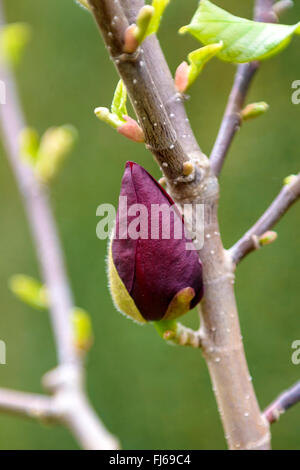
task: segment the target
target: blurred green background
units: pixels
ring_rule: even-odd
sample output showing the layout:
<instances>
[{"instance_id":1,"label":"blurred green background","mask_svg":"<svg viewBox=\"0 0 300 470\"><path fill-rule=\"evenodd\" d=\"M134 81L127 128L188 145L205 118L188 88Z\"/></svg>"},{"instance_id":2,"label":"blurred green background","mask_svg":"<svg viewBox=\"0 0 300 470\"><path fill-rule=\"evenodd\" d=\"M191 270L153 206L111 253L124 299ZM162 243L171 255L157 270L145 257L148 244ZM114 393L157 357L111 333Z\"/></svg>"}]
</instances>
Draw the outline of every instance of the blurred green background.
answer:
<instances>
[{"instance_id":1,"label":"blurred green background","mask_svg":"<svg viewBox=\"0 0 300 470\"><path fill-rule=\"evenodd\" d=\"M114 309L107 287L105 259L107 243L96 239L96 208L101 202L116 204L125 161L131 159L141 164L156 177L160 177L159 169L143 146L131 143L94 118L93 107L109 105L118 78L91 17L71 0L6 0L5 5L9 21L26 21L33 27L34 35L16 75L28 123L42 132L49 126L71 123L79 130L80 140L52 188L52 201L65 251L68 269L77 304L91 312L96 342L89 355L87 367L89 392L94 405L109 429L119 436L125 449L221 449L226 447L205 363L198 351L166 346L150 326L140 327L121 316ZM295 37L287 50L264 64L251 90L248 102L265 100L271 105L268 114L245 125L235 140L222 176L220 218L224 242L228 248L257 218L280 189L284 177L299 170L300 152L300 107L291 103L291 83L300 78L299 38ZM300 203L278 225L279 238L276 244L250 256L238 269L236 287L241 323L249 364L260 403L262 408L283 389L299 379L300 367L291 363L291 343L300 337L299 317L300 235ZM7 366L0 366L0 386L41 393L40 379L56 362L53 339L47 314L34 311L14 298L7 288L8 278L16 272L39 276L36 258L20 198L3 150L0 152L0 210L1 230L0 295L1 301L0 338L7 342ZM233 78L235 66L214 60L207 67L192 89L187 108L195 132L204 151L210 153ZM65 429L0 415L0 449L77 449L77 444ZM159 35L161 43L172 71L198 43L191 37L179 37L177 29L189 21L197 5L197 0L179 1L173 0L167 10ZM300 449L300 405L283 417L272 429L274 449ZM253 1L219 0L218 4L241 16L251 17ZM291 24L300 19L300 4L296 5L281 21ZM188 324L197 326L197 313L192 311L185 319Z\"/></svg>"}]
</instances>

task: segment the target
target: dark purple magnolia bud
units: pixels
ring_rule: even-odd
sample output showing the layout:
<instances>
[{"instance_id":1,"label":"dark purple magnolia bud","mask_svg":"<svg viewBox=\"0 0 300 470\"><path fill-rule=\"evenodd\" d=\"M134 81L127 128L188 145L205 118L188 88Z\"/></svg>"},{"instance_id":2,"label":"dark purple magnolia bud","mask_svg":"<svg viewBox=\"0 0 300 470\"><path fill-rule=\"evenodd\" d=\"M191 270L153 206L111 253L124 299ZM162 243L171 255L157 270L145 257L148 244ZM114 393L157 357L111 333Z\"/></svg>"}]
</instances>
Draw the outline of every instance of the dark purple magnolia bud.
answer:
<instances>
[{"instance_id":1,"label":"dark purple magnolia bud","mask_svg":"<svg viewBox=\"0 0 300 470\"><path fill-rule=\"evenodd\" d=\"M147 171L137 164L132 162L127 162L122 182L121 190L115 228L111 242L108 262L111 293L116 306L119 310L139 322L166 320L171 320L185 313L195 306L201 299L203 294L202 271L202 266L196 251L186 249L191 243L185 234L183 220L172 199L159 184Z\"/></svg>"}]
</instances>

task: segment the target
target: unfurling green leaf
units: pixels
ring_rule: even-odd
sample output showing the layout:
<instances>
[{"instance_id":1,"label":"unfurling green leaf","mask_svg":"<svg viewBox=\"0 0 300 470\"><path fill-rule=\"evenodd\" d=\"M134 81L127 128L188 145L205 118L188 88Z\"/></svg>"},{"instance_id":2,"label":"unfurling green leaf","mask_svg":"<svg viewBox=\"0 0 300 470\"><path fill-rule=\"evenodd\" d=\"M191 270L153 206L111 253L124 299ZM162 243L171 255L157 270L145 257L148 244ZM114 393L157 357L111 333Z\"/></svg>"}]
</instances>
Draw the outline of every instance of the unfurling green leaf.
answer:
<instances>
[{"instance_id":1,"label":"unfurling green leaf","mask_svg":"<svg viewBox=\"0 0 300 470\"><path fill-rule=\"evenodd\" d=\"M126 105L127 99L127 91L125 86L122 80L120 80L117 86L114 94L113 101L111 107L111 113L115 114L116 115L122 120L123 120L123 116L128 114L127 111Z\"/></svg>"},{"instance_id":2,"label":"unfurling green leaf","mask_svg":"<svg viewBox=\"0 0 300 470\"><path fill-rule=\"evenodd\" d=\"M190 63L189 78L189 86L194 82L203 69L206 63L214 57L223 47L223 42L215 44L211 44L191 52L188 56L188 59Z\"/></svg>"},{"instance_id":3,"label":"unfurling green leaf","mask_svg":"<svg viewBox=\"0 0 300 470\"><path fill-rule=\"evenodd\" d=\"M45 134L42 136L40 146L38 151L35 169L37 175L40 180L45 183L49 183L57 174L66 157L72 149L77 138L77 131L73 126L69 125L51 128L47 130Z\"/></svg>"},{"instance_id":4,"label":"unfurling green leaf","mask_svg":"<svg viewBox=\"0 0 300 470\"><path fill-rule=\"evenodd\" d=\"M161 22L162 16L166 8L170 1L171 0L152 0L152 5L154 9L154 13L153 15L147 31L147 36L152 34L156 34L159 28Z\"/></svg>"},{"instance_id":5,"label":"unfurling green leaf","mask_svg":"<svg viewBox=\"0 0 300 470\"><path fill-rule=\"evenodd\" d=\"M93 335L91 319L89 314L84 310L80 308L76 307L72 310L72 318L74 335L75 345L78 350L82 352L87 352L90 348L93 342Z\"/></svg>"},{"instance_id":6,"label":"unfurling green leaf","mask_svg":"<svg viewBox=\"0 0 300 470\"><path fill-rule=\"evenodd\" d=\"M163 13L170 0L153 0L152 5L144 5L140 10L137 16L136 23L131 24L125 31L124 42L124 52L130 54L134 53L137 49L139 45L143 42L146 37L152 34L156 34L159 28Z\"/></svg>"},{"instance_id":7,"label":"unfurling green leaf","mask_svg":"<svg viewBox=\"0 0 300 470\"><path fill-rule=\"evenodd\" d=\"M22 130L19 137L19 142L20 154L23 161L30 164L34 166L36 162L39 146L39 136L36 130L28 127Z\"/></svg>"},{"instance_id":8,"label":"unfurling green leaf","mask_svg":"<svg viewBox=\"0 0 300 470\"><path fill-rule=\"evenodd\" d=\"M198 76L202 71L206 63L216 56L223 46L222 42L216 44L211 44L191 52L188 56L189 65L185 62L181 63L176 72L175 79L175 84L178 91L182 93L186 91L194 82Z\"/></svg>"},{"instance_id":9,"label":"unfurling green leaf","mask_svg":"<svg viewBox=\"0 0 300 470\"><path fill-rule=\"evenodd\" d=\"M288 45L294 33L295 34L300 34L300 22L293 26L257 22L237 17L218 7L208 0L201 0L200 4L190 24L181 28L179 32L183 33L188 32L206 45L223 41L224 46L217 55L222 60L237 63L243 63L255 60L263 60L271 57L278 53Z\"/></svg>"},{"instance_id":10,"label":"unfurling green leaf","mask_svg":"<svg viewBox=\"0 0 300 470\"><path fill-rule=\"evenodd\" d=\"M144 142L144 134L142 130L136 121L128 116L127 111L126 105L127 99L127 91L125 86L122 80L120 80L117 86L114 95L113 100L110 111L108 108L103 107L99 107L94 110L94 112L98 119L108 124L115 129L121 134L133 141L140 143Z\"/></svg>"},{"instance_id":11,"label":"unfurling green leaf","mask_svg":"<svg viewBox=\"0 0 300 470\"><path fill-rule=\"evenodd\" d=\"M25 23L13 23L8 25L3 26L0 31L0 54L3 59L13 64L14 66L18 64L22 56L22 54L30 39L31 35L31 30L30 26Z\"/></svg>"},{"instance_id":12,"label":"unfurling green leaf","mask_svg":"<svg viewBox=\"0 0 300 470\"><path fill-rule=\"evenodd\" d=\"M137 17L137 22L136 27L133 31L134 36L137 41L138 44L141 44L145 38L149 35L149 26L154 14L154 9L153 7L149 5L144 5L146 6L142 7Z\"/></svg>"},{"instance_id":13,"label":"unfurling green leaf","mask_svg":"<svg viewBox=\"0 0 300 470\"><path fill-rule=\"evenodd\" d=\"M127 91L125 86L122 80L120 80L117 85L114 95L110 111L108 108L103 107L99 107L94 110L95 114L99 119L108 124L117 130L120 126L126 122L124 118L127 114L126 101L127 103Z\"/></svg>"},{"instance_id":14,"label":"unfurling green leaf","mask_svg":"<svg viewBox=\"0 0 300 470\"><path fill-rule=\"evenodd\" d=\"M47 309L48 305L47 291L44 285L35 279L25 275L14 275L9 281L9 286L11 290L15 295L17 297L25 303L37 309Z\"/></svg>"},{"instance_id":15,"label":"unfurling green leaf","mask_svg":"<svg viewBox=\"0 0 300 470\"><path fill-rule=\"evenodd\" d=\"M114 128L116 129L120 127L125 121L120 119L117 115L110 112L108 108L103 107L99 107L94 110L94 112L98 119L108 124Z\"/></svg>"}]
</instances>

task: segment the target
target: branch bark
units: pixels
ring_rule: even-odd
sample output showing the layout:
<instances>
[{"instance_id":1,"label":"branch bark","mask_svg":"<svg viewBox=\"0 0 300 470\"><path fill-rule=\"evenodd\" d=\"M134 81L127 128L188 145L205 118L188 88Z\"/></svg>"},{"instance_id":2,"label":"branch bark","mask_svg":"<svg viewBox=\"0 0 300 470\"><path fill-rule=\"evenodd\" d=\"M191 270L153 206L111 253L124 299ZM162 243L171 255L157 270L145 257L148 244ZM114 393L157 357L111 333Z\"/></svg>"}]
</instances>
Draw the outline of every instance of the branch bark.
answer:
<instances>
[{"instance_id":1,"label":"branch bark","mask_svg":"<svg viewBox=\"0 0 300 470\"><path fill-rule=\"evenodd\" d=\"M255 242L259 236L263 235L267 231L271 229L283 216L288 210L300 197L300 174L296 175L290 183L284 186L277 197L262 216L260 218L248 231L229 251L229 253L235 265L236 265L249 253L257 249L257 245Z\"/></svg>"},{"instance_id":2,"label":"branch bark","mask_svg":"<svg viewBox=\"0 0 300 470\"><path fill-rule=\"evenodd\" d=\"M53 405L53 401L51 397L47 397L42 395L25 393L6 389L0 389L0 411L14 414L19 416L31 418L36 418L44 420L50 420L54 418L56 414Z\"/></svg>"},{"instance_id":3,"label":"branch bark","mask_svg":"<svg viewBox=\"0 0 300 470\"><path fill-rule=\"evenodd\" d=\"M234 82L222 121L218 135L211 153L210 160L211 168L218 177L220 173L233 140L242 123L241 113L252 81L260 65L256 60L255 62L239 65L237 71ZM257 0L255 7L254 19L257 21L268 22L275 22L277 18L273 10L273 0Z\"/></svg>"},{"instance_id":4,"label":"branch bark","mask_svg":"<svg viewBox=\"0 0 300 470\"><path fill-rule=\"evenodd\" d=\"M74 344L71 314L74 305L71 291L64 264L64 258L54 219L49 202L47 188L39 184L30 167L22 162L19 154L18 137L25 126L25 122L19 101L14 78L8 66L1 62L0 75L6 86L6 104L0 106L0 123L4 146L21 194L32 233L43 278L49 292L50 312L57 349L59 366L55 373L60 375L62 370L66 372L66 379L56 382L56 386L52 387L53 399L36 395L24 394L18 392L0 391L0 409L17 412L24 415L33 414L37 411L53 416L59 423L64 421L85 449L116 449L118 445L116 440L104 427L88 403L84 386L84 372L83 365ZM57 413L52 405L57 401L65 404ZM2 8L2 3L0 0L0 24L4 24ZM68 397L68 404L63 401L61 397Z\"/></svg>"},{"instance_id":5,"label":"branch bark","mask_svg":"<svg viewBox=\"0 0 300 470\"><path fill-rule=\"evenodd\" d=\"M218 208L219 188L217 179L211 169L207 158L201 151L191 130L180 95L176 92L172 78L156 37L148 37L134 55L123 54L124 35L126 28L135 21L140 8L145 4L142 0L89 0L92 12L99 27L109 52L118 72L125 84L140 124L145 134L147 147L153 154L163 171L173 198L178 204L191 203L194 209L196 204L204 204L205 222L204 230L205 240L204 246L199 252L203 267L205 292L202 308L201 321L202 350L208 365L228 444L230 449L268 449L270 445L269 427L267 421L262 417L253 388L244 353L234 292L234 279L232 263L222 245L219 229L217 212ZM190 177L183 176L183 164L189 160L194 166L194 171Z\"/></svg>"},{"instance_id":6,"label":"branch bark","mask_svg":"<svg viewBox=\"0 0 300 470\"><path fill-rule=\"evenodd\" d=\"M284 392L275 399L267 408L264 412L264 417L268 420L270 424L277 422L282 414L286 412L289 408L295 405L300 402L300 381L293 386Z\"/></svg>"}]
</instances>

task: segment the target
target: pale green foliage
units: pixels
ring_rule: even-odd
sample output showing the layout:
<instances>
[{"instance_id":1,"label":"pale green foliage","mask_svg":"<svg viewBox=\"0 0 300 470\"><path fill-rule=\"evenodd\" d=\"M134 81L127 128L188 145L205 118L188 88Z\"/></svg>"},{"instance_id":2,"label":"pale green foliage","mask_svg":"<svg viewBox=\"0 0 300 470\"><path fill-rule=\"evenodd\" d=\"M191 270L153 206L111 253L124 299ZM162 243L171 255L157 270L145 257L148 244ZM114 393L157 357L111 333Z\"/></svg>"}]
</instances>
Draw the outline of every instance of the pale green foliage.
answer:
<instances>
[{"instance_id":1,"label":"pale green foliage","mask_svg":"<svg viewBox=\"0 0 300 470\"><path fill-rule=\"evenodd\" d=\"M39 136L36 130L28 127L24 129L21 133L19 137L19 141L20 153L22 159L27 163L33 165L36 163L39 146Z\"/></svg>"},{"instance_id":2,"label":"pale green foliage","mask_svg":"<svg viewBox=\"0 0 300 470\"><path fill-rule=\"evenodd\" d=\"M7 25L3 26L0 31L0 58L14 65L17 65L22 57L23 52L31 37L31 30L30 26L25 23L14 23Z\"/></svg>"},{"instance_id":3,"label":"pale green foliage","mask_svg":"<svg viewBox=\"0 0 300 470\"><path fill-rule=\"evenodd\" d=\"M120 80L117 85L110 110L105 107L100 107L96 108L94 112L98 119L108 124L112 127L116 129L120 127L126 122L123 116L126 115L127 117L126 101L127 103L127 91L125 86L122 80Z\"/></svg>"},{"instance_id":4,"label":"pale green foliage","mask_svg":"<svg viewBox=\"0 0 300 470\"><path fill-rule=\"evenodd\" d=\"M45 309L48 307L48 303L47 292L45 286L37 280L28 276L19 274L20 275L14 275L9 281L9 286L11 290L15 295L17 297L25 303L37 309Z\"/></svg>"},{"instance_id":5,"label":"pale green foliage","mask_svg":"<svg viewBox=\"0 0 300 470\"><path fill-rule=\"evenodd\" d=\"M127 91L125 86L122 80L119 80L118 84L115 91L111 107L111 113L112 113L116 115L122 120L123 120L123 116L128 114L126 106L127 98Z\"/></svg>"},{"instance_id":6,"label":"pale green foliage","mask_svg":"<svg viewBox=\"0 0 300 470\"><path fill-rule=\"evenodd\" d=\"M108 124L112 127L116 129L120 127L125 121L120 119L116 114L110 112L108 108L103 107L99 107L94 110L94 112L98 119Z\"/></svg>"},{"instance_id":7,"label":"pale green foliage","mask_svg":"<svg viewBox=\"0 0 300 470\"><path fill-rule=\"evenodd\" d=\"M258 103L253 103L246 106L242 112L242 118L244 121L258 117L263 114L264 114L268 111L269 107L269 105L265 102L256 102Z\"/></svg>"},{"instance_id":8,"label":"pale green foliage","mask_svg":"<svg viewBox=\"0 0 300 470\"><path fill-rule=\"evenodd\" d=\"M73 126L69 125L64 126L49 128L40 139L36 130L32 128L24 128L19 137L19 145L20 155L23 161L31 165L34 170L37 177L44 183L49 183L57 174L60 169L63 162L72 149L77 138L77 131Z\"/></svg>"},{"instance_id":9,"label":"pale green foliage","mask_svg":"<svg viewBox=\"0 0 300 470\"><path fill-rule=\"evenodd\" d=\"M141 44L144 39L148 36L152 34L156 34L159 28L163 14L170 0L152 0L152 6L147 5L142 8L141 9L137 18L137 25L135 30L134 35L138 43Z\"/></svg>"},{"instance_id":10,"label":"pale green foliage","mask_svg":"<svg viewBox=\"0 0 300 470\"><path fill-rule=\"evenodd\" d=\"M239 63L249 62L255 60L263 60L271 57L278 53L288 45L294 33L295 34L300 34L300 23L291 26L256 22L234 16L207 0L202 0L190 24L181 28L180 33L188 32L206 45L223 41L224 46L219 52L217 56L224 61Z\"/></svg>"},{"instance_id":11,"label":"pale green foliage","mask_svg":"<svg viewBox=\"0 0 300 470\"><path fill-rule=\"evenodd\" d=\"M39 179L45 183L49 183L57 174L60 169L63 162L72 149L77 138L77 131L73 126L69 125L64 126L49 128L43 136L42 136L36 159L35 171Z\"/></svg>"},{"instance_id":12,"label":"pale green foliage","mask_svg":"<svg viewBox=\"0 0 300 470\"><path fill-rule=\"evenodd\" d=\"M159 28L163 14L166 8L170 1L171 0L152 0L152 5L154 9L154 13L150 22L147 32L147 36L152 34L156 34Z\"/></svg>"},{"instance_id":13,"label":"pale green foliage","mask_svg":"<svg viewBox=\"0 0 300 470\"><path fill-rule=\"evenodd\" d=\"M188 87L195 81L198 76L202 71L206 63L219 53L223 46L223 42L216 44L211 44L191 52L188 56L188 58L190 65L188 75Z\"/></svg>"},{"instance_id":14,"label":"pale green foliage","mask_svg":"<svg viewBox=\"0 0 300 470\"><path fill-rule=\"evenodd\" d=\"M74 334L75 345L78 350L86 352L90 349L93 341L93 335L91 319L89 314L84 310L80 308L76 307L72 311L71 315L72 315L73 330Z\"/></svg>"},{"instance_id":15,"label":"pale green foliage","mask_svg":"<svg viewBox=\"0 0 300 470\"><path fill-rule=\"evenodd\" d=\"M136 27L133 34L138 44L141 44L143 41L150 33L148 32L150 23L155 11L153 7L148 5L146 5L140 9L136 22Z\"/></svg>"}]
</instances>

